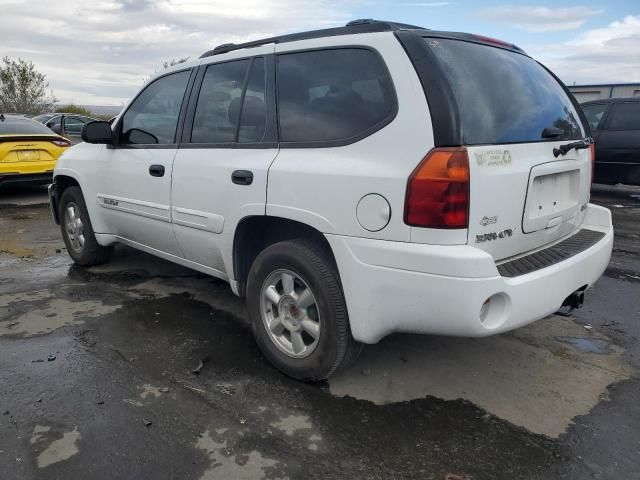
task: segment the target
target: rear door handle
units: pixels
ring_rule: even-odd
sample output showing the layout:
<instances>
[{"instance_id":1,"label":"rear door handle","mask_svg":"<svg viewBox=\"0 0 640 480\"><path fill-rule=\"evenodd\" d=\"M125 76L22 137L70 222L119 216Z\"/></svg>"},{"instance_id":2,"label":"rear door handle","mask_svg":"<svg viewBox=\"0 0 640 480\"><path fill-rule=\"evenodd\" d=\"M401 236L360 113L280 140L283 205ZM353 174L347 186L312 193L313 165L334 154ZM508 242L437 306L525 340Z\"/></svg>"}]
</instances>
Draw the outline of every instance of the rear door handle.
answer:
<instances>
[{"instance_id":1,"label":"rear door handle","mask_svg":"<svg viewBox=\"0 0 640 480\"><path fill-rule=\"evenodd\" d=\"M236 170L231 174L231 178L233 183L239 185L251 185L253 181L253 172L246 170Z\"/></svg>"},{"instance_id":2,"label":"rear door handle","mask_svg":"<svg viewBox=\"0 0 640 480\"><path fill-rule=\"evenodd\" d=\"M151 176L158 177L163 177L165 173L165 168L163 165L159 165L155 164L157 165L151 165L149 168L149 173Z\"/></svg>"}]
</instances>

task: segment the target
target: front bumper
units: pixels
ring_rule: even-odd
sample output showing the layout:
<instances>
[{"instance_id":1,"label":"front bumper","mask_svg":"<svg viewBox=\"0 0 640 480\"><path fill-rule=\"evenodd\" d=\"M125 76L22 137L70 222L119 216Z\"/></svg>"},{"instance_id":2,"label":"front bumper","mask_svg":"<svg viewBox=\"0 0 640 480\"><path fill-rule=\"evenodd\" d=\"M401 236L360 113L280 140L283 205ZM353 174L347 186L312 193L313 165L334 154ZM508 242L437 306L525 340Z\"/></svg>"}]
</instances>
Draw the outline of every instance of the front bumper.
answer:
<instances>
[{"instance_id":1,"label":"front bumper","mask_svg":"<svg viewBox=\"0 0 640 480\"><path fill-rule=\"evenodd\" d=\"M613 242L613 228L609 210L589 203L582 228L604 232L602 239L590 247L563 261L532 272L511 278L501 276L493 259L489 254L471 246L440 246L386 241L327 235L338 264L348 309L352 332L357 340L373 344L392 332L404 332L479 337L500 333L525 325L559 310L565 299L575 291L593 284L601 275L609 263Z\"/></svg>"},{"instance_id":2,"label":"front bumper","mask_svg":"<svg viewBox=\"0 0 640 480\"><path fill-rule=\"evenodd\" d=\"M59 215L59 201L57 191L57 187L55 183L53 183L48 186L48 195L50 208L51 212L54 222L58 225L60 224Z\"/></svg>"}]
</instances>

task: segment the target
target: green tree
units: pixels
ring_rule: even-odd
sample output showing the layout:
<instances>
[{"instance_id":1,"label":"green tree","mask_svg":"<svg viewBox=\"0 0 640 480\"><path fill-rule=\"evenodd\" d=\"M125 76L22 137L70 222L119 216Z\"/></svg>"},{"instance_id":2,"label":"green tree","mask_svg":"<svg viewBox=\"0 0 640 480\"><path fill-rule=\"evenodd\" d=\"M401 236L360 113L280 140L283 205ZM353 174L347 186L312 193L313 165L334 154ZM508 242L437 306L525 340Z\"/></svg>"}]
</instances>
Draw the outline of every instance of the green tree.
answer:
<instances>
[{"instance_id":1,"label":"green tree","mask_svg":"<svg viewBox=\"0 0 640 480\"><path fill-rule=\"evenodd\" d=\"M0 63L0 112L29 114L34 115L51 111L56 102L55 96L48 90L49 84L46 80L46 76L38 71L33 63L19 58L15 60L5 56Z\"/></svg>"}]
</instances>

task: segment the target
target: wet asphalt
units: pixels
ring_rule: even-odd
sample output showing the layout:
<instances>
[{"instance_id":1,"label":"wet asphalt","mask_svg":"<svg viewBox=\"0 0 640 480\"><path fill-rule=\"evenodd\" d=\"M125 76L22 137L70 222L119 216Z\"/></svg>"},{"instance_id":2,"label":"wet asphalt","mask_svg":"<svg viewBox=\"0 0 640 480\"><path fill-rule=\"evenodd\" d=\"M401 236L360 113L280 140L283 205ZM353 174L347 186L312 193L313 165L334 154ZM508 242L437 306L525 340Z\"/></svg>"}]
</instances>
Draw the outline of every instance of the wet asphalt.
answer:
<instances>
[{"instance_id":1,"label":"wet asphalt","mask_svg":"<svg viewBox=\"0 0 640 480\"><path fill-rule=\"evenodd\" d=\"M296 383L273 369L258 352L248 327L243 302L222 282L127 248L118 248L111 263L88 270L71 265L40 189L0 191L0 479L228 479L232 478L439 479L640 479L640 222L640 190L607 187L594 190L591 201L612 208L616 233L613 259L605 275L588 292L585 306L568 317L554 316L503 336L473 340L396 334L365 350L355 365L325 384Z\"/></svg>"}]
</instances>

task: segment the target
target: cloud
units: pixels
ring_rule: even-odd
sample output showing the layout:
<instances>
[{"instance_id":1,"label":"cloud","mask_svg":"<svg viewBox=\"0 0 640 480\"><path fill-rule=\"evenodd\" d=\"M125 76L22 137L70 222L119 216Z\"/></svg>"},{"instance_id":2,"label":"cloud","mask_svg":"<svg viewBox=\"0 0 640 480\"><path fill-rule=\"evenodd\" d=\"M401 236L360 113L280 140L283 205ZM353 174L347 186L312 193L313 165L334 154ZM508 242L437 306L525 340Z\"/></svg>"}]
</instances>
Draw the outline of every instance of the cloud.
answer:
<instances>
[{"instance_id":1,"label":"cloud","mask_svg":"<svg viewBox=\"0 0 640 480\"><path fill-rule=\"evenodd\" d=\"M534 6L502 6L482 9L476 12L477 16L489 20L507 24L532 32L541 32L574 30L580 28L589 18L603 12L586 6L577 6L562 8L554 8Z\"/></svg>"},{"instance_id":2,"label":"cloud","mask_svg":"<svg viewBox=\"0 0 640 480\"><path fill-rule=\"evenodd\" d=\"M39 70L47 75L50 86L61 101L101 105L121 104L133 96L142 85L142 79L151 74L166 60L188 56L192 59L219 44L245 41L279 34L344 24L351 16L339 0L192 0L102 0L98 2L78 2L74 0L0 0L2 27L0 31L0 56L21 57L34 62Z\"/></svg>"},{"instance_id":3,"label":"cloud","mask_svg":"<svg viewBox=\"0 0 640 480\"><path fill-rule=\"evenodd\" d=\"M612 83L621 83L640 82L640 28L640 16L633 16L629 15L620 21L614 21L606 27L588 30L569 41L559 44L538 45L531 47L524 47L527 51L550 68L567 84Z\"/></svg>"},{"instance_id":4,"label":"cloud","mask_svg":"<svg viewBox=\"0 0 640 480\"><path fill-rule=\"evenodd\" d=\"M406 2L401 4L402 6L409 7L435 7L446 6L451 5L452 2L440 1L442 2Z\"/></svg>"}]
</instances>

